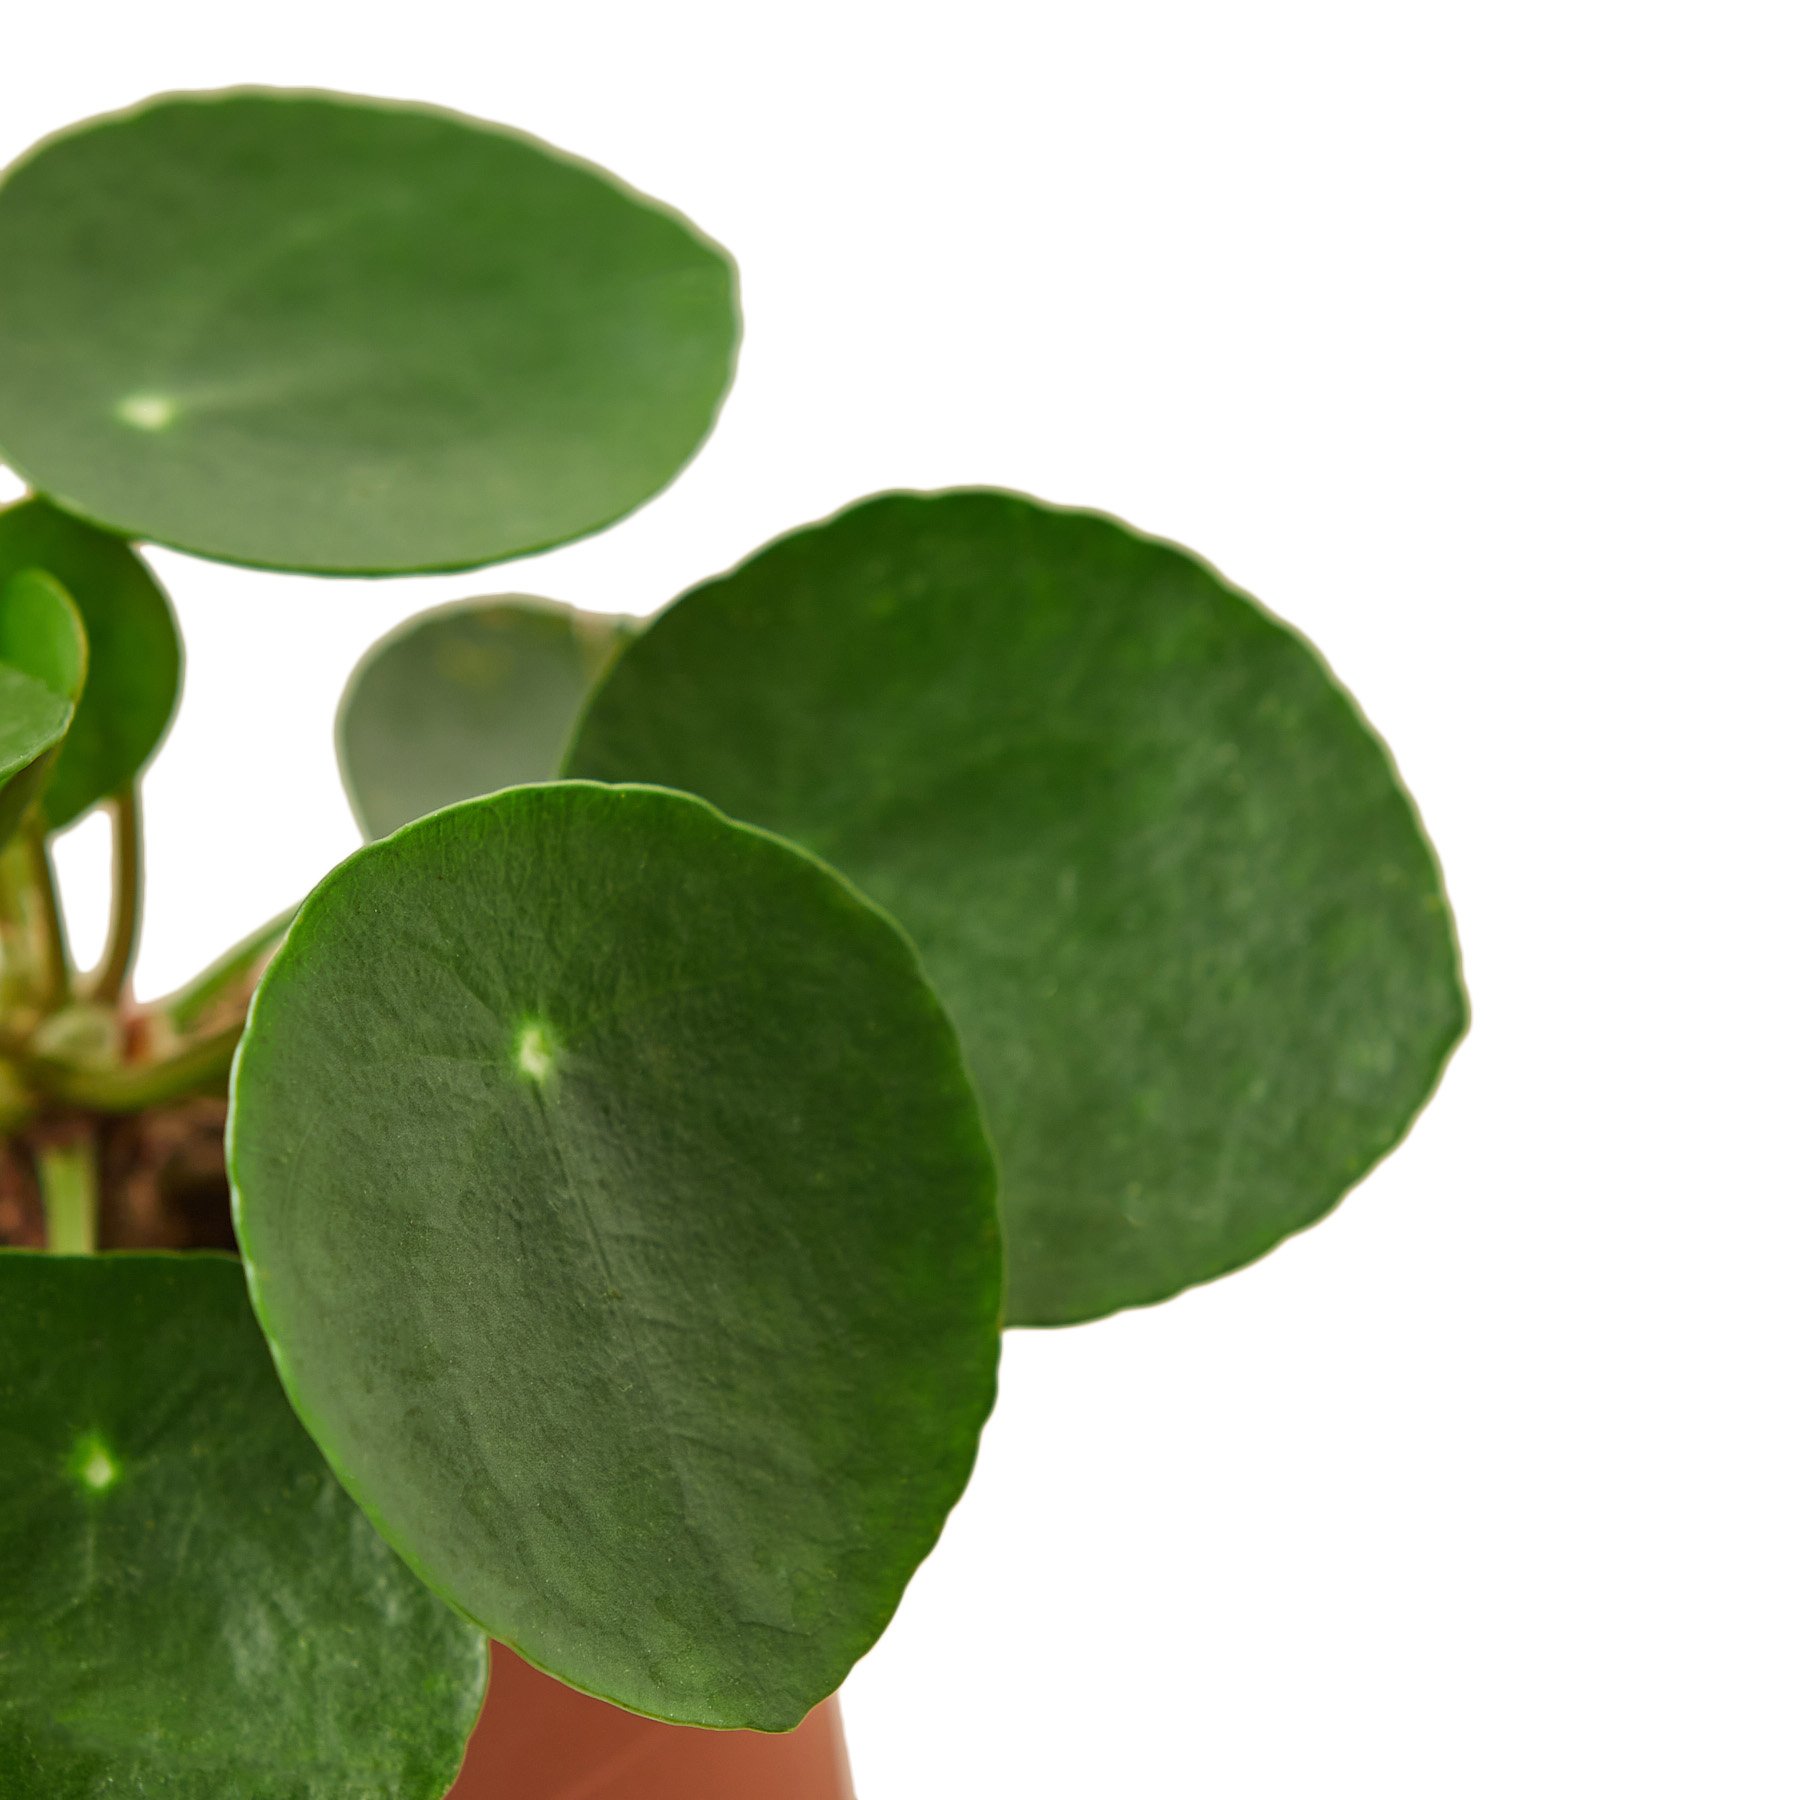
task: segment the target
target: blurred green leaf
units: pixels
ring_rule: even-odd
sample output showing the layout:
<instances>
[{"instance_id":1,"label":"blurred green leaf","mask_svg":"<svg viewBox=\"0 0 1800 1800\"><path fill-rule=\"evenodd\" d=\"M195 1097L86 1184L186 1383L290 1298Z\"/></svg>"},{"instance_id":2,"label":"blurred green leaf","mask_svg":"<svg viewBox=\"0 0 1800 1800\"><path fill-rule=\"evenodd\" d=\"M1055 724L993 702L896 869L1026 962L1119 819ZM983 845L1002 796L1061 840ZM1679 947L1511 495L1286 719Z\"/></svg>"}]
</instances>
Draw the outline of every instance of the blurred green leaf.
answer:
<instances>
[{"instance_id":1,"label":"blurred green leaf","mask_svg":"<svg viewBox=\"0 0 1800 1800\"><path fill-rule=\"evenodd\" d=\"M164 97L49 138L0 180L0 453L35 487L112 530L230 561L321 572L382 573L483 564L595 532L667 485L707 434L730 378L738 335L734 273L726 256L677 216L592 167L511 131L423 107L306 92L241 90Z\"/></svg>"},{"instance_id":2,"label":"blurred green leaf","mask_svg":"<svg viewBox=\"0 0 1800 1800\"><path fill-rule=\"evenodd\" d=\"M62 583L42 569L29 569L0 579L0 661L38 680L72 705L79 703L86 680L89 656L88 643L80 614Z\"/></svg>"},{"instance_id":3,"label":"blurred green leaf","mask_svg":"<svg viewBox=\"0 0 1800 1800\"><path fill-rule=\"evenodd\" d=\"M351 676L339 714L337 736L340 769L353 812L366 838L375 838L453 802L558 775L574 721L594 683L622 644L629 623L530 597L504 596L457 603L415 616L373 646Z\"/></svg>"},{"instance_id":4,"label":"blurred green leaf","mask_svg":"<svg viewBox=\"0 0 1800 1800\"><path fill-rule=\"evenodd\" d=\"M87 673L87 644L79 615L62 585L41 570L25 570L0 579L0 844L12 835L49 780L59 748L65 741Z\"/></svg>"},{"instance_id":5,"label":"blurred green leaf","mask_svg":"<svg viewBox=\"0 0 1800 1800\"><path fill-rule=\"evenodd\" d=\"M0 581L28 568L46 571L64 586L80 614L88 642L88 683L43 799L51 827L59 830L132 781L158 748L179 698L182 666L180 639L166 597L151 571L127 544L66 514L40 497L0 510Z\"/></svg>"}]
</instances>

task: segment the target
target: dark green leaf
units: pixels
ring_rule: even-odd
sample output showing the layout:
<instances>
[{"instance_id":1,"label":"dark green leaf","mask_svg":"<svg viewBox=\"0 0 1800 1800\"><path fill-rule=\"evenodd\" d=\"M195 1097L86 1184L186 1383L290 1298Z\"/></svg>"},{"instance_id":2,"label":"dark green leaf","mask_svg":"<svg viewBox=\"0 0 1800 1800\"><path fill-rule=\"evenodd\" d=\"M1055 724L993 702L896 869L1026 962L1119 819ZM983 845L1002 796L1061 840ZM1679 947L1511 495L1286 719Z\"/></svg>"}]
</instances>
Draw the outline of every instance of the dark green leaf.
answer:
<instances>
[{"instance_id":1,"label":"dark green leaf","mask_svg":"<svg viewBox=\"0 0 1800 1800\"><path fill-rule=\"evenodd\" d=\"M581 705L622 641L626 622L527 597L501 597L459 603L415 616L378 642L362 660L348 685L338 719L339 763L351 807L366 838L380 837L442 806L511 786L555 778Z\"/></svg>"},{"instance_id":2,"label":"dark green leaf","mask_svg":"<svg viewBox=\"0 0 1800 1800\"><path fill-rule=\"evenodd\" d=\"M43 790L72 720L86 675L87 645L79 616L64 588L41 570L25 570L10 576L0 575L0 844L10 837Z\"/></svg>"},{"instance_id":3,"label":"dark green leaf","mask_svg":"<svg viewBox=\"0 0 1800 1800\"><path fill-rule=\"evenodd\" d=\"M966 1480L996 1378L1000 1275L991 1159L956 1042L903 937L826 868L690 798L652 790L557 784L515 789L436 813L353 856L309 898L259 989L234 1079L231 1173L254 1298L294 1403L346 1483L417 1572L503 1641L569 1683L653 1716L709 1726L793 1727L875 1639Z\"/></svg>"},{"instance_id":4,"label":"dark green leaf","mask_svg":"<svg viewBox=\"0 0 1800 1800\"><path fill-rule=\"evenodd\" d=\"M0 1792L27 1800L83 1800L113 1793L151 1800L437 1800L451 1780L480 1702L486 1665L482 1638L414 1580L339 1488L289 1410L258 1335L235 1260L206 1254L63 1257L0 1251Z\"/></svg>"},{"instance_id":5,"label":"dark green leaf","mask_svg":"<svg viewBox=\"0 0 1800 1800\"><path fill-rule=\"evenodd\" d=\"M60 829L130 782L155 752L174 712L181 684L181 645L165 595L150 570L126 544L63 513L46 501L34 498L0 511L0 582L16 571L37 568L52 574L68 592L83 620L89 647L87 687L43 801L51 826Z\"/></svg>"},{"instance_id":6,"label":"dark green leaf","mask_svg":"<svg viewBox=\"0 0 1800 1800\"><path fill-rule=\"evenodd\" d=\"M672 479L706 435L729 380L738 332L733 271L724 255L675 215L590 167L522 136L436 110L317 94L242 90L164 98L47 140L0 183L0 453L36 487L111 529L236 562L316 571L378 573L482 564L596 531L638 506Z\"/></svg>"},{"instance_id":7,"label":"dark green leaf","mask_svg":"<svg viewBox=\"0 0 1800 1800\"><path fill-rule=\"evenodd\" d=\"M1308 645L1188 553L1099 518L997 493L882 497L774 544L731 575L691 592L629 646L578 729L572 774L667 782L792 838L843 869L907 926L964 1036L1001 1159L1011 1321L1056 1324L1154 1300L1247 1263L1325 1213L1403 1133L1465 1025L1464 997L1439 872L1384 749Z\"/></svg>"}]
</instances>

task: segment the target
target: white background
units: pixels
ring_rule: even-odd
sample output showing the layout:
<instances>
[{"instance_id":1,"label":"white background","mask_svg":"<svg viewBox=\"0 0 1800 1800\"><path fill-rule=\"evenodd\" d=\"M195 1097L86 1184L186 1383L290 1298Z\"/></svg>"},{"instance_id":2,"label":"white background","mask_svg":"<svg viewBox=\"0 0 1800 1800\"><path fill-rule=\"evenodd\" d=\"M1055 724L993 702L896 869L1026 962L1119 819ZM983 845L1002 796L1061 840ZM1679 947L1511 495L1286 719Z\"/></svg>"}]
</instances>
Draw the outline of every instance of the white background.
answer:
<instances>
[{"instance_id":1,"label":"white background","mask_svg":"<svg viewBox=\"0 0 1800 1800\"><path fill-rule=\"evenodd\" d=\"M749 324L740 380L715 439L671 493L606 537L484 578L330 585L158 557L190 645L186 707L147 787L152 856L145 984L167 986L305 889L354 843L329 745L336 690L362 647L409 610L458 594L523 588L606 609L647 610L785 528L882 486L992 482L1104 508L1195 547L1319 642L1392 744L1441 849L1465 941L1476 1029L1414 1137L1325 1226L1215 1289L1097 1327L1009 1339L1001 1404L970 1496L845 1700L863 1800L1141 1795L1251 1800L1794 1796L1797 1558L1794 884L1790 873L1799 393L1794 12L1780 5L1618 3L1019 5L501 5L460 26L435 5L161 5L8 9L0 150L154 90L256 79L429 99L532 129L677 204L739 255ZM72 883L97 885L101 844L88 832L65 855ZM75 898L91 945L97 894Z\"/></svg>"}]
</instances>

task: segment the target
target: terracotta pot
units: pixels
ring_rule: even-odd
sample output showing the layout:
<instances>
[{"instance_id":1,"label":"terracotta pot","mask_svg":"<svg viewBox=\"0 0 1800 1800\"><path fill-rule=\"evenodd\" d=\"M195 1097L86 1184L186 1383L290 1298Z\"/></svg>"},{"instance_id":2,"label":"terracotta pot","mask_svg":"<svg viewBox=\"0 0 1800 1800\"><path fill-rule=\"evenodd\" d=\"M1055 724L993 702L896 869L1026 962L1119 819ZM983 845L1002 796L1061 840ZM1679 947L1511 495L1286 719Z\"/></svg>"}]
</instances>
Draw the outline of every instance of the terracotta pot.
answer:
<instances>
[{"instance_id":1,"label":"terracotta pot","mask_svg":"<svg viewBox=\"0 0 1800 1800\"><path fill-rule=\"evenodd\" d=\"M796 1731L786 1734L691 1729L647 1720L576 1692L538 1672L496 1643L488 1695L463 1768L447 1800L853 1800L847 1753L835 1698L819 1706Z\"/></svg>"}]
</instances>

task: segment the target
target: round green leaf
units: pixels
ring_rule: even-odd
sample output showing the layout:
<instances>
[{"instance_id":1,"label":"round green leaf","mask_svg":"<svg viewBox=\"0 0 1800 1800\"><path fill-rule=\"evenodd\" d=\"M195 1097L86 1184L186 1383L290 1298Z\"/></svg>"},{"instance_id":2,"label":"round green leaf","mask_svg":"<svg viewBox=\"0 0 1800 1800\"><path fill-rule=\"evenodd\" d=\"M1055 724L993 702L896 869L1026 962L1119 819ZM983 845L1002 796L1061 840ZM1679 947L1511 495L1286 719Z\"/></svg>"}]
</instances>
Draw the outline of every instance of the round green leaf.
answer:
<instances>
[{"instance_id":1,"label":"round green leaf","mask_svg":"<svg viewBox=\"0 0 1800 1800\"><path fill-rule=\"evenodd\" d=\"M0 511L0 583L13 573L35 568L52 574L67 591L81 616L88 644L87 680L81 703L43 798L48 822L59 830L129 783L155 752L174 712L181 685L181 644L168 602L154 575L128 545L63 513L44 499L31 499Z\"/></svg>"},{"instance_id":2,"label":"round green leaf","mask_svg":"<svg viewBox=\"0 0 1800 1800\"><path fill-rule=\"evenodd\" d=\"M381 573L482 564L594 532L638 506L670 481L708 432L730 377L738 332L733 271L724 254L678 217L593 168L520 135L436 110L319 94L244 90L162 98L45 141L14 167L0 188L0 456L68 508L125 534L247 564L327 572Z\"/></svg>"},{"instance_id":3,"label":"round green leaf","mask_svg":"<svg viewBox=\"0 0 1800 1800\"><path fill-rule=\"evenodd\" d=\"M68 700L35 678L0 661L0 846L11 837L41 792L57 745L62 742L74 711Z\"/></svg>"},{"instance_id":4,"label":"round green leaf","mask_svg":"<svg viewBox=\"0 0 1800 1800\"><path fill-rule=\"evenodd\" d=\"M0 844L9 838L40 794L52 770L57 747L64 742L86 676L87 645L80 618L67 593L55 579L39 570L26 570L0 579Z\"/></svg>"},{"instance_id":5,"label":"round green leaf","mask_svg":"<svg viewBox=\"0 0 1800 1800\"><path fill-rule=\"evenodd\" d=\"M734 573L688 594L628 648L577 730L571 774L667 782L794 839L844 870L909 929L965 1040L1001 1161L1012 1322L1062 1323L1157 1299L1245 1264L1320 1216L1401 1136L1466 1022L1457 958L1437 867L1384 749L1307 644L1191 555L1101 518L991 492L881 497L772 545Z\"/></svg>"},{"instance_id":6,"label":"round green leaf","mask_svg":"<svg viewBox=\"0 0 1800 1800\"><path fill-rule=\"evenodd\" d=\"M338 1486L293 1416L270 1367L234 1259L205 1254L63 1257L0 1251L0 1792L40 1800L128 1794L150 1800L437 1800L454 1777L486 1679L483 1639L412 1578Z\"/></svg>"},{"instance_id":7,"label":"round green leaf","mask_svg":"<svg viewBox=\"0 0 1800 1800\"><path fill-rule=\"evenodd\" d=\"M966 1480L995 1383L1001 1279L991 1157L955 1039L903 936L826 868L690 798L649 789L550 783L439 811L356 854L310 896L258 990L234 1079L231 1154L237 1225L255 1300L291 1398L341 1477L416 1571L496 1636L571 1685L676 1723L787 1729L833 1689L880 1631Z\"/></svg>"},{"instance_id":8,"label":"round green leaf","mask_svg":"<svg viewBox=\"0 0 1800 1800\"><path fill-rule=\"evenodd\" d=\"M557 776L576 714L623 640L625 621L578 611L552 601L509 596L453 604L415 616L373 646L351 676L339 714L337 733L339 763L350 804L365 837L373 839L453 802Z\"/></svg>"},{"instance_id":9,"label":"round green leaf","mask_svg":"<svg viewBox=\"0 0 1800 1800\"><path fill-rule=\"evenodd\" d=\"M44 683L0 661L0 782L8 782L62 740L74 711L69 701Z\"/></svg>"},{"instance_id":10,"label":"round green leaf","mask_svg":"<svg viewBox=\"0 0 1800 1800\"><path fill-rule=\"evenodd\" d=\"M0 579L0 661L37 679L72 705L80 700L87 674L88 646L80 615L62 583L41 569L29 569Z\"/></svg>"}]
</instances>

